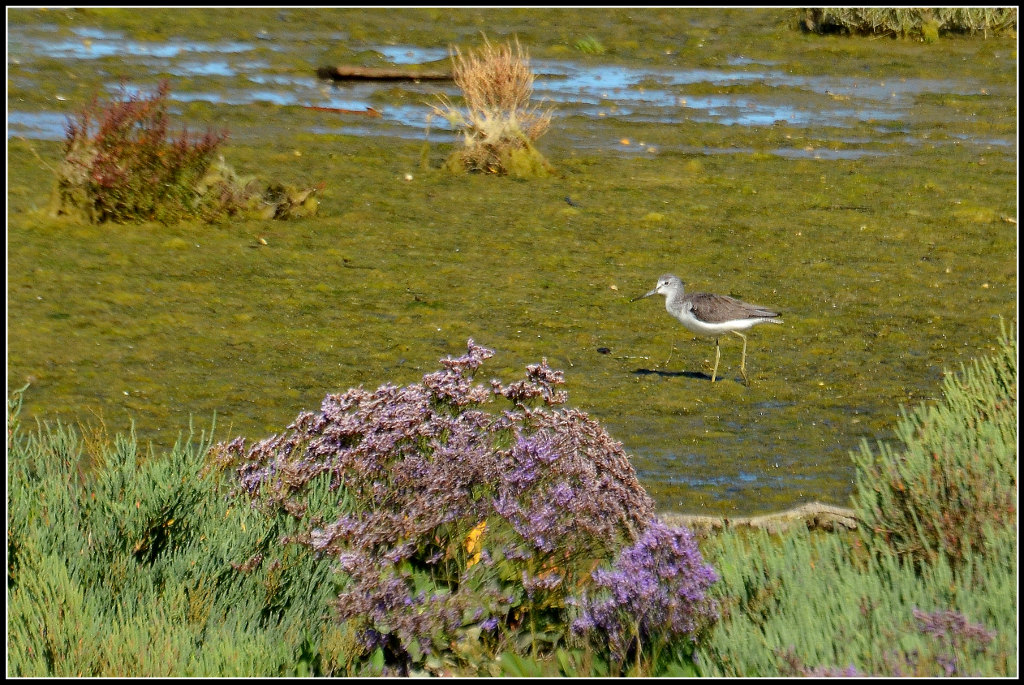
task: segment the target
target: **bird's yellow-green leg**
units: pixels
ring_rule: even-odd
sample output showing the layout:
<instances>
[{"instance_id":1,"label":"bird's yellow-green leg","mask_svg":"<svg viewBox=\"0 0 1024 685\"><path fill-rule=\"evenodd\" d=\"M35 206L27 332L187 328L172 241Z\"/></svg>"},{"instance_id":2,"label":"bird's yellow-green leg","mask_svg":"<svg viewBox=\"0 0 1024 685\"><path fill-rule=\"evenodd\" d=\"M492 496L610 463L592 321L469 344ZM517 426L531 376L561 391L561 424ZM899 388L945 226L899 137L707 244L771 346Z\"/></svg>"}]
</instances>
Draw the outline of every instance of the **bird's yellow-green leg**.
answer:
<instances>
[{"instance_id":1,"label":"bird's yellow-green leg","mask_svg":"<svg viewBox=\"0 0 1024 685\"><path fill-rule=\"evenodd\" d=\"M719 365L720 355L719 339L716 337L716 358L712 375L711 382L714 383L716 378L718 365Z\"/></svg>"},{"instance_id":2,"label":"bird's yellow-green leg","mask_svg":"<svg viewBox=\"0 0 1024 685\"><path fill-rule=\"evenodd\" d=\"M674 341L671 345L670 349L670 353L667 360L666 361L663 365L666 369L667 367L669 362L674 352Z\"/></svg>"},{"instance_id":3,"label":"bird's yellow-green leg","mask_svg":"<svg viewBox=\"0 0 1024 685\"><path fill-rule=\"evenodd\" d=\"M749 381L746 374L745 369L745 357L747 340L746 336L742 334L737 331L731 331L735 334L743 339L743 347L741 361L741 374L743 377L745 383L749 386Z\"/></svg>"}]
</instances>

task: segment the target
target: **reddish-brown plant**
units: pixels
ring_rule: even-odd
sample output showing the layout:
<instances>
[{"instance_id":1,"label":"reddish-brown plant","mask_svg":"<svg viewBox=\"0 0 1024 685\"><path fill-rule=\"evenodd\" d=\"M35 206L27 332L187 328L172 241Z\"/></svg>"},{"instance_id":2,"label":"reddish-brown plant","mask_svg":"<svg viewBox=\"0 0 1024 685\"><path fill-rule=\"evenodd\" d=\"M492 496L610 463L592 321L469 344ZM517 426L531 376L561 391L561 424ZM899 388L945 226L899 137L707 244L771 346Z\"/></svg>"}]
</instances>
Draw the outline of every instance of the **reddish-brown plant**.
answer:
<instances>
[{"instance_id":1,"label":"reddish-brown plant","mask_svg":"<svg viewBox=\"0 0 1024 685\"><path fill-rule=\"evenodd\" d=\"M58 190L58 213L83 212L92 223L155 221L173 223L189 217L202 216L210 210L196 188L211 165L216 148L227 138L227 133L210 131L197 137L186 129L176 136L171 136L168 109L169 84L164 80L152 95L130 94L125 90L107 103L96 99L67 121L64 158L59 171Z\"/></svg>"}]
</instances>

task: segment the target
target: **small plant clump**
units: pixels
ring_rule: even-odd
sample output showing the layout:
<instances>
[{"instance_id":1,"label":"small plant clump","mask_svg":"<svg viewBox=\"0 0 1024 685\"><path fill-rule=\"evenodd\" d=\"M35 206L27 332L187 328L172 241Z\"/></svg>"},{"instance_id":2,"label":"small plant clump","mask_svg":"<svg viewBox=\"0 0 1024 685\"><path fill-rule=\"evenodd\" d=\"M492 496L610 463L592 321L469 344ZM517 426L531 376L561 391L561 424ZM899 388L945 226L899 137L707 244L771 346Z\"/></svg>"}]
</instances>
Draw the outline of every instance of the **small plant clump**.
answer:
<instances>
[{"instance_id":1,"label":"small plant clump","mask_svg":"<svg viewBox=\"0 0 1024 685\"><path fill-rule=\"evenodd\" d=\"M601 643L599 654L613 662L642 652L645 659L652 644L692 641L716 614L704 591L716 578L687 530L669 529L655 522L653 505L622 448L592 419L577 410L553 407L566 401L562 375L543 362L528 367L526 379L512 383L473 384L473 373L494 353L469 341L467 355L442 360L443 370L425 375L422 382L404 387L385 385L373 392L357 388L324 399L320 413L302 413L286 432L246 448L242 438L217 445L211 454L215 464L235 469L240 493L252 498L255 506L302 515L310 482L326 477L337 501L345 503L341 517L313 522L305 532L288 539L335 563L349 581L335 603L338 618L357 628L366 651L393 673L451 673L468 667L485 670L489 662L500 673L499 653L550 655L596 630L616 630L614 644ZM499 413L484 412L484 406L502 397L513 405ZM609 571L602 568L618 555L620 560Z\"/></svg>"},{"instance_id":2,"label":"small plant clump","mask_svg":"<svg viewBox=\"0 0 1024 685\"><path fill-rule=\"evenodd\" d=\"M453 77L463 94L466 110L462 111L445 96L441 96L441 106L433 106L436 113L445 118L463 133L464 146L449 158L445 166L452 171L475 171L524 177L546 176L553 170L533 144L548 130L552 113L530 105L534 78L527 53L521 48L518 41L500 46L492 45L485 37L483 47L464 55L457 47L453 49Z\"/></svg>"},{"instance_id":3,"label":"small plant clump","mask_svg":"<svg viewBox=\"0 0 1024 685\"><path fill-rule=\"evenodd\" d=\"M192 218L212 223L234 215L248 215L257 218L282 218L315 214L318 205L312 190L296 191L274 186L262 193L255 179L241 179L220 159L213 161L218 148L227 138L227 133L210 131L199 137L184 130L176 137L171 136L168 110L169 84L164 80L151 96L123 93L106 103L97 98L67 121L63 160L59 167L53 210L57 215L77 215L92 223L135 223L149 221L171 224Z\"/></svg>"},{"instance_id":4,"label":"small plant clump","mask_svg":"<svg viewBox=\"0 0 1024 685\"><path fill-rule=\"evenodd\" d=\"M104 104L96 98L67 123L64 156L59 172L58 187L59 213L83 212L93 223L147 221L151 220L170 223L195 215L200 209L194 188L210 167L215 150L228 137L225 132L208 132L200 137L191 136L186 129L175 139L170 139L168 108L169 85L163 81L151 97L122 93L120 98Z\"/></svg>"},{"instance_id":5,"label":"small plant clump","mask_svg":"<svg viewBox=\"0 0 1024 685\"><path fill-rule=\"evenodd\" d=\"M604 54L607 50L600 40L592 36L587 36L576 41L573 45L576 50L585 54L592 55L599 55Z\"/></svg>"}]
</instances>

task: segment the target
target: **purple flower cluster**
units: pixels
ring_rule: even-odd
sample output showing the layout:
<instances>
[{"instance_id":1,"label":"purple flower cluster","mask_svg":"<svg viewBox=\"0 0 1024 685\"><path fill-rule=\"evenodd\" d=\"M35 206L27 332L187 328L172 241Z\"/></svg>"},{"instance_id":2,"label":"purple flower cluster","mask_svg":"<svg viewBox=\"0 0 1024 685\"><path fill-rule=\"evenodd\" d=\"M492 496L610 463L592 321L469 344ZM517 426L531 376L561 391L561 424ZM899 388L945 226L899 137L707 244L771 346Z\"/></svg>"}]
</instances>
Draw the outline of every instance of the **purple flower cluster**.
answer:
<instances>
[{"instance_id":1,"label":"purple flower cluster","mask_svg":"<svg viewBox=\"0 0 1024 685\"><path fill-rule=\"evenodd\" d=\"M852 663L845 668L825 666L807 667L797 655L794 648L790 647L776 652L780 660L779 670L781 675L787 677L811 677L815 678L832 677L866 677Z\"/></svg>"},{"instance_id":2,"label":"purple flower cluster","mask_svg":"<svg viewBox=\"0 0 1024 685\"><path fill-rule=\"evenodd\" d=\"M581 614L572 626L576 632L594 639L606 638L612 659L622 663L630 651L655 641L670 642L685 638L695 640L700 630L717 618L717 607L706 594L709 587L719 579L711 565L705 564L691 532L684 528L671 528L656 521L650 524L636 543L622 550L612 568L594 570L593 575L595 585L602 590L595 595L585 595L581 602Z\"/></svg>"},{"instance_id":3,"label":"purple flower cluster","mask_svg":"<svg viewBox=\"0 0 1024 685\"><path fill-rule=\"evenodd\" d=\"M545 357L541 363L527 366L527 379L509 384L504 386L497 381L492 381L492 385L495 392L518 404L522 404L535 397L541 397L546 405L562 404L567 401L567 393L563 391L555 391L554 387L564 383L564 373L550 368Z\"/></svg>"},{"instance_id":4,"label":"purple flower cluster","mask_svg":"<svg viewBox=\"0 0 1024 685\"><path fill-rule=\"evenodd\" d=\"M995 633L986 629L983 625L971 622L962 614L952 610L929 612L913 609L913 615L917 622L919 631L923 633L937 638L945 644L962 646L970 642L976 642L983 646L989 644L995 637Z\"/></svg>"},{"instance_id":5,"label":"purple flower cluster","mask_svg":"<svg viewBox=\"0 0 1024 685\"><path fill-rule=\"evenodd\" d=\"M919 632L935 638L947 651L936 656L936 661L944 670L946 676L960 675L957 653L974 645L974 650L983 651L996 636L996 632L990 631L980 624L972 623L961 613L949 610L928 613L914 608L913 613Z\"/></svg>"},{"instance_id":6,"label":"purple flower cluster","mask_svg":"<svg viewBox=\"0 0 1024 685\"><path fill-rule=\"evenodd\" d=\"M980 624L970 622L963 614L950 610L929 612L913 609L917 632L936 639L938 650L931 648L922 651L915 649L906 652L898 650L886 652L881 655L883 677L959 676L968 675L961 672L960 658L969 648L979 653L984 651L997 635ZM780 659L780 673L785 676L814 677L866 677L852 665L844 669L827 666L808 667L797 657L793 647L777 652ZM936 672L936 666L942 669L941 673Z\"/></svg>"},{"instance_id":7,"label":"purple flower cluster","mask_svg":"<svg viewBox=\"0 0 1024 685\"><path fill-rule=\"evenodd\" d=\"M964 658L970 653L983 654L997 634L980 624L970 622L962 613L951 610L928 612L914 609L915 628L918 633L934 639L933 644L923 649L896 650L883 654L883 673L898 677L943 677L973 675L962 671Z\"/></svg>"},{"instance_id":8,"label":"purple flower cluster","mask_svg":"<svg viewBox=\"0 0 1024 685\"><path fill-rule=\"evenodd\" d=\"M488 386L474 383L473 375L493 352L469 341L466 356L441 360L442 370L425 375L421 383L400 387L388 384L370 392L360 387L325 397L319 413L302 412L286 431L247 448L241 438L215 446L211 456L224 468L235 468L240 491L267 507L279 507L297 517L305 516L308 498L305 488L316 477L328 473L337 500L353 503L327 521L310 511L308 531L289 539L307 545L324 559L334 559L351 580L337 602L340 617L363 622L367 643L384 639L412 653L424 653L448 646L462 626L477 625L489 630L520 621L509 617L512 606L564 606L564 601L538 601L539 594L565 594L588 576L590 559L611 557L623 544L635 540L654 517L653 504L636 477L628 456L598 423L582 412L555 406L567 400L564 392L554 389L565 380L545 362L527 367L527 379L506 385L494 379ZM478 562L467 563L466 537L484 521ZM501 411L486 411L486 405L504 399L512 406ZM499 564L514 564L515 570L497 570ZM480 581L489 572L501 582Z\"/></svg>"}]
</instances>

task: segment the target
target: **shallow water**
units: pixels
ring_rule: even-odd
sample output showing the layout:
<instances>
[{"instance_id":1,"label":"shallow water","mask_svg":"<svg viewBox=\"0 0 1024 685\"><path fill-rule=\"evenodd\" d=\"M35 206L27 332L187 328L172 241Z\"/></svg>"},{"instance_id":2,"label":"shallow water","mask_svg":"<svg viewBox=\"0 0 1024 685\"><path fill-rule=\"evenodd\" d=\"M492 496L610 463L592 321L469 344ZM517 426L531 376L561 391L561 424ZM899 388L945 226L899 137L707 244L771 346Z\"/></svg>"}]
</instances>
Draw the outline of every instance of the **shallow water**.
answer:
<instances>
[{"instance_id":1,"label":"shallow water","mask_svg":"<svg viewBox=\"0 0 1024 685\"><path fill-rule=\"evenodd\" d=\"M961 78L854 78L835 75L795 75L771 64L739 56L730 56L723 68L672 68L546 59L531 60L537 78L533 95L540 104L552 107L556 117L579 116L594 119L611 116L619 123L680 123L686 121L755 127L781 123L800 128L854 128L866 121L876 123L875 138L850 138L837 131L832 140L851 146L881 141L899 131L907 143L922 144L922 138L906 134L904 123L922 95L952 94L966 97L1000 91L999 82L978 82ZM400 84L361 81L338 83L317 79L313 73L284 75L270 59L253 58L265 48L278 52L298 51L306 37L259 34L251 41L202 42L181 39L158 42L130 40L124 32L71 26L71 37L53 41L56 25L14 25L9 29L9 61L30 79L33 59L54 58L76 69L98 60L116 60L134 72L149 70L182 80L171 96L176 102L203 102L236 106L266 103L279 106L320 107L359 111L374 108L383 115L371 125L311 126L306 130L324 134L387 135L423 139L428 128L434 130L431 140L450 139L452 128L442 117L432 116L431 104L440 93L453 98L460 93L453 83L430 81ZM62 138L64 116L54 111L23 111L13 106L9 112L8 135L53 139ZM447 58L448 47L423 48L411 45L369 45L359 52L364 62L368 53L389 65L426 64ZM840 151L776 149L770 152L792 158L849 159L886 152L848 147ZM716 94L688 91L693 86L708 87L755 86L751 92ZM579 141L584 146L615 150L616 144L599 133L597 138ZM1009 136L978 141L981 145L1015 146L1015 139ZM411 102L380 104L381 94L398 92ZM703 154L725 154L734 150L706 147ZM102 84L109 93L121 87L117 80Z\"/></svg>"},{"instance_id":2,"label":"shallow water","mask_svg":"<svg viewBox=\"0 0 1024 685\"><path fill-rule=\"evenodd\" d=\"M1016 301L1016 157L1016 72L1013 41L943 40L939 46L805 36L782 26L779 12L542 11L454 12L442 21L429 11L20 11L9 19L8 390L33 382L25 401L26 416L99 422L166 447L194 418L199 427L218 416L218 437L265 438L329 393L356 385L414 382L472 339L497 351L484 373L511 381L542 357L565 371L571 403L597 417L624 445L661 508L738 514L767 511L815 499L846 504L853 475L848 453L863 439L890 438L901 405L937 398L944 371L987 352ZM176 115L193 127L227 126L232 134L224 156L241 173L325 187L318 218L290 223L248 221L218 226L81 226L45 215L66 115L130 76L129 87L149 91L161 77L170 79ZM456 136L435 116L424 147L428 102L452 83L334 84L314 77L321 64L418 64L446 57L448 41L476 46L483 15L493 37L512 25L533 57L535 96L554 108L553 125L539 145L560 174L536 181L444 174L438 169ZM659 297L630 304L665 271L677 272L691 289L719 292L782 310L785 325L750 331L747 360L750 388L739 383L739 339L722 339L721 382L709 383L714 341L691 336L668 316ZM586 56L570 46L587 34L600 37L609 53ZM379 110L381 119L313 111L308 106Z\"/></svg>"}]
</instances>

